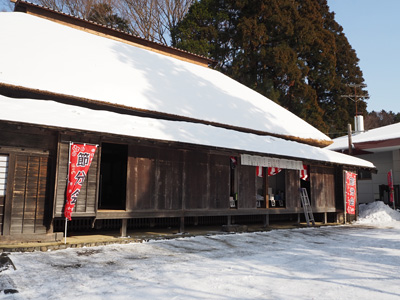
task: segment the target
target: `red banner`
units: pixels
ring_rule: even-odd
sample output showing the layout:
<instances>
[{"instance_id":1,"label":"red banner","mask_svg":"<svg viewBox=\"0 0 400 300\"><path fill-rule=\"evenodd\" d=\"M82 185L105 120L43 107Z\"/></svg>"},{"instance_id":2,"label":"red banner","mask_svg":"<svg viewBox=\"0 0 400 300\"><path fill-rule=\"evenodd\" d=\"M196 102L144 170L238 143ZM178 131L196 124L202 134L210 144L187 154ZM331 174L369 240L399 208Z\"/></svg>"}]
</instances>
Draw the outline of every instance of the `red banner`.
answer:
<instances>
[{"instance_id":1,"label":"red banner","mask_svg":"<svg viewBox=\"0 0 400 300\"><path fill-rule=\"evenodd\" d=\"M268 167L268 176L273 176L277 174L283 170L280 168L272 167Z\"/></svg>"},{"instance_id":2,"label":"red banner","mask_svg":"<svg viewBox=\"0 0 400 300\"><path fill-rule=\"evenodd\" d=\"M69 161L68 182L66 194L66 202L64 212L65 217L69 220L71 220L71 215L81 189L83 183L86 177L97 147L97 145L92 145L70 143L70 148Z\"/></svg>"},{"instance_id":3,"label":"red banner","mask_svg":"<svg viewBox=\"0 0 400 300\"><path fill-rule=\"evenodd\" d=\"M392 170L390 170L387 175L388 184L389 188L390 202L391 203L393 203L394 199L394 192L393 179Z\"/></svg>"},{"instance_id":4,"label":"red banner","mask_svg":"<svg viewBox=\"0 0 400 300\"><path fill-rule=\"evenodd\" d=\"M264 177L264 173L263 168L264 167L258 166L256 168L256 173L258 177Z\"/></svg>"},{"instance_id":5,"label":"red banner","mask_svg":"<svg viewBox=\"0 0 400 300\"><path fill-rule=\"evenodd\" d=\"M349 172L346 172L346 212L349 214L355 214L355 209L357 197L356 184L356 178L357 174Z\"/></svg>"},{"instance_id":6,"label":"red banner","mask_svg":"<svg viewBox=\"0 0 400 300\"><path fill-rule=\"evenodd\" d=\"M305 181L309 181L309 177L308 172L309 174L308 167L308 166L304 164L303 163L303 167L300 171L300 179L304 180Z\"/></svg>"}]
</instances>

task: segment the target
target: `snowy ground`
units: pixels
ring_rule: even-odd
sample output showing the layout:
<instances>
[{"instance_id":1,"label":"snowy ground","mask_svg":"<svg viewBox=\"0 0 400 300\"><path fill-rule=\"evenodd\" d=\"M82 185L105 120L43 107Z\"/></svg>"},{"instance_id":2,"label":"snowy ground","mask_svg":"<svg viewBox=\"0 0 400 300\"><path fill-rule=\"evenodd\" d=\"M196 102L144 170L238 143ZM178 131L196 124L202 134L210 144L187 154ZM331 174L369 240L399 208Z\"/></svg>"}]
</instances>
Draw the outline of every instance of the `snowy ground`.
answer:
<instances>
[{"instance_id":1,"label":"snowy ground","mask_svg":"<svg viewBox=\"0 0 400 300\"><path fill-rule=\"evenodd\" d=\"M350 226L278 230L268 232L203 236L134 244L62 250L50 252L16 253L9 254L17 270L10 268L0 273L0 281L9 280L19 292L15 294L0 294L1 299L211 299L400 299L400 214L379 202L361 206L360 221Z\"/></svg>"}]
</instances>

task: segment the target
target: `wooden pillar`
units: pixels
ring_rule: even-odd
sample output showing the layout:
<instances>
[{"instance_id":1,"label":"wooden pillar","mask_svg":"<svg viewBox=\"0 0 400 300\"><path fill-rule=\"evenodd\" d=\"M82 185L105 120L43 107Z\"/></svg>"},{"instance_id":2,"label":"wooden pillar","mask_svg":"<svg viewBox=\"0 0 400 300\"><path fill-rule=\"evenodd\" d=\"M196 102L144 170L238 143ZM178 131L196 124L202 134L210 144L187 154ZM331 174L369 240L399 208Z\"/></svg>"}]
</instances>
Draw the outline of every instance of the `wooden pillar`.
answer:
<instances>
[{"instance_id":1,"label":"wooden pillar","mask_svg":"<svg viewBox=\"0 0 400 300\"><path fill-rule=\"evenodd\" d=\"M327 212L325 212L324 215L324 224L327 224L328 223L327 218Z\"/></svg>"},{"instance_id":2,"label":"wooden pillar","mask_svg":"<svg viewBox=\"0 0 400 300\"><path fill-rule=\"evenodd\" d=\"M264 227L268 227L269 225L269 214L265 214L267 215L264 215L264 224L263 225Z\"/></svg>"},{"instance_id":3,"label":"wooden pillar","mask_svg":"<svg viewBox=\"0 0 400 300\"><path fill-rule=\"evenodd\" d=\"M230 216L227 216L227 225L231 225L232 223L232 216L228 215Z\"/></svg>"},{"instance_id":4,"label":"wooden pillar","mask_svg":"<svg viewBox=\"0 0 400 300\"><path fill-rule=\"evenodd\" d=\"M298 212L297 217L298 215L297 222L299 225L301 221L301 214L299 213Z\"/></svg>"},{"instance_id":5,"label":"wooden pillar","mask_svg":"<svg viewBox=\"0 0 400 300\"><path fill-rule=\"evenodd\" d=\"M120 230L120 236L122 237L126 237L127 235L127 225L128 221L127 223L128 220L126 219L122 219L122 224Z\"/></svg>"},{"instance_id":6,"label":"wooden pillar","mask_svg":"<svg viewBox=\"0 0 400 300\"><path fill-rule=\"evenodd\" d=\"M180 233L184 233L185 231L185 219L186 218L182 217L180 219L180 227L179 231Z\"/></svg>"}]
</instances>

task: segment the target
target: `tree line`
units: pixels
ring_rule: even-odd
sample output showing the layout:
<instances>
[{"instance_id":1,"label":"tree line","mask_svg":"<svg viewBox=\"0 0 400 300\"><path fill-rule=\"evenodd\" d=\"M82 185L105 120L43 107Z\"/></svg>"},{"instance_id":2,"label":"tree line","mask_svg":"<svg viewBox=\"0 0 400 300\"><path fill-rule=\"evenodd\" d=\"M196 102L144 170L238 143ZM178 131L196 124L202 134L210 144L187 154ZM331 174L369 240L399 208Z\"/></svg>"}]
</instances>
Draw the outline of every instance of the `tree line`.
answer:
<instances>
[{"instance_id":1,"label":"tree line","mask_svg":"<svg viewBox=\"0 0 400 300\"><path fill-rule=\"evenodd\" d=\"M395 113L391 111L387 112L384 110L378 111L374 111L374 110L366 114L364 125L365 129L367 130L380 127L389 125L400 122L400 113Z\"/></svg>"},{"instance_id":2,"label":"tree line","mask_svg":"<svg viewBox=\"0 0 400 300\"><path fill-rule=\"evenodd\" d=\"M372 114L367 114L367 92L356 52L351 46L346 37L341 26L335 20L335 13L330 11L326 0L99 0L35 0L36 3L131 33L153 41L172 46L214 59L219 62L216 68L220 71L271 99L332 137L339 136L346 132L348 123L352 123L356 112L367 117L366 127L380 124ZM357 93L358 99L357 104L349 97L343 97Z\"/></svg>"}]
</instances>

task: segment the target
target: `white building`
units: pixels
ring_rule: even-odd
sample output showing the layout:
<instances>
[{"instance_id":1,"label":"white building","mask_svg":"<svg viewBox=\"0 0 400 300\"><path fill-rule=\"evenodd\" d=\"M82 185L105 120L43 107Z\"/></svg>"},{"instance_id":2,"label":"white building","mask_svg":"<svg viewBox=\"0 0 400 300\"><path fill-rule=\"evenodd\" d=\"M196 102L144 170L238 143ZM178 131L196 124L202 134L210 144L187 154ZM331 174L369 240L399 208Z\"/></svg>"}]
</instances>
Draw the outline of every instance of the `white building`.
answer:
<instances>
[{"instance_id":1,"label":"white building","mask_svg":"<svg viewBox=\"0 0 400 300\"><path fill-rule=\"evenodd\" d=\"M359 173L359 199L360 203L368 203L378 200L382 200L388 204L388 196L387 187L388 183L387 176L388 172L392 169L395 188L396 207L399 207L400 159L400 123L394 124L362 132L357 132L352 135L352 152L354 156L370 161L377 167L377 174L363 173ZM334 143L327 147L328 149L345 153L348 153L348 136L344 136L339 138L333 139Z\"/></svg>"}]
</instances>

